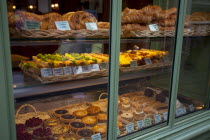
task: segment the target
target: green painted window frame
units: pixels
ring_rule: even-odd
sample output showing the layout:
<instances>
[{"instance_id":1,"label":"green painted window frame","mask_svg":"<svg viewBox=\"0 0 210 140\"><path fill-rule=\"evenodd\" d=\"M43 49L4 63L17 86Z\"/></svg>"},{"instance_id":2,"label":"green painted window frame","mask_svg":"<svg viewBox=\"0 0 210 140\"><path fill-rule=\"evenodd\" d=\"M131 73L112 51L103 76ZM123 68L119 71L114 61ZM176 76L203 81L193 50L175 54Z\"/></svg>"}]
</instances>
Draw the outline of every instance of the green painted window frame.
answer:
<instances>
[{"instance_id":1,"label":"green painted window frame","mask_svg":"<svg viewBox=\"0 0 210 140\"><path fill-rule=\"evenodd\" d=\"M175 120L175 104L177 96L178 85L180 69L182 46L183 34L185 11L186 13L187 0L180 0L179 9L179 13L175 41L175 50L173 63L174 63L172 72L171 93L171 99L170 106L169 119L166 127L165 124L158 125L146 130L139 132L120 138L121 139L157 139L167 137L171 137L175 138L178 134L174 136L173 134L177 132L186 128L196 128L198 124L202 126L205 121L210 123L210 111L201 111L194 113L182 118ZM6 0L0 0L0 23L2 23L0 26L0 70L1 68L0 77L0 87L1 91L0 96L0 112L5 112L0 114L0 137L6 140L15 140L16 138L15 128L14 107L14 101L12 85L12 75L10 45L8 28L7 13ZM116 127L117 113L118 88L119 78L119 64L120 42L120 31L122 4L122 0L110 0L110 19L111 23L110 40L110 63L109 64L110 68L109 73L108 98L109 96L108 105L109 118L108 125L108 131L107 139L112 140L117 139ZM206 129L204 130L210 129L210 125L206 125Z\"/></svg>"}]
</instances>

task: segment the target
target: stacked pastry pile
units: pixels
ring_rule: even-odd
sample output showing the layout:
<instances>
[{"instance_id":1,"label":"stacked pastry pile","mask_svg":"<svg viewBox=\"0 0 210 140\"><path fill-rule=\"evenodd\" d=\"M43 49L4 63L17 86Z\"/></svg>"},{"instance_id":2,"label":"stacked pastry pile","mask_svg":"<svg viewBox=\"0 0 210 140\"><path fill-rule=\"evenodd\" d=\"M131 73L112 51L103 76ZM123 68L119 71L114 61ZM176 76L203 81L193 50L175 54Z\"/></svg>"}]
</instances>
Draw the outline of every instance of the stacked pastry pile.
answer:
<instances>
[{"instance_id":1,"label":"stacked pastry pile","mask_svg":"<svg viewBox=\"0 0 210 140\"><path fill-rule=\"evenodd\" d=\"M10 27L15 27L18 29L23 29L25 21L35 21L40 22L41 26L41 29L44 30L57 29L55 23L57 21L68 21L71 29L73 30L77 30L86 29L85 23L90 22L98 23L97 22L97 20L93 15L89 13L84 11L70 12L63 15L61 15L57 13L51 13L43 15L39 15L32 13L24 11L18 11L14 13L8 13L9 23Z\"/></svg>"},{"instance_id":2,"label":"stacked pastry pile","mask_svg":"<svg viewBox=\"0 0 210 140\"><path fill-rule=\"evenodd\" d=\"M188 15L188 19L191 21L210 21L210 13L204 12L195 12L193 13L191 14L193 15Z\"/></svg>"},{"instance_id":3,"label":"stacked pastry pile","mask_svg":"<svg viewBox=\"0 0 210 140\"><path fill-rule=\"evenodd\" d=\"M154 5L153 6L149 5L139 10L135 9L131 9L127 8L123 10L122 15L122 29L133 30L137 30L141 31L145 30L149 30L148 27L149 24L153 24L154 23L159 25L160 30L174 30L175 23L176 19L177 10L176 8L172 8L167 10L162 10L162 8L158 6Z\"/></svg>"},{"instance_id":4,"label":"stacked pastry pile","mask_svg":"<svg viewBox=\"0 0 210 140\"><path fill-rule=\"evenodd\" d=\"M40 75L40 69L43 68L59 68L71 66L71 67L76 66L83 66L102 63L107 63L109 60L109 55L100 53L86 53L82 54L72 53L70 54L66 53L65 55L57 54L39 54L36 56L32 56L33 60L34 61L27 61L23 60L20 65L20 66L23 70L27 70L35 73L39 75ZM144 60L144 58L150 58L153 63L161 63L164 55L168 55L170 54L166 51L160 51L154 50L143 49L139 50L128 50L130 51L120 53L120 66L123 67L129 67L131 61L137 61L138 66L146 64Z\"/></svg>"}]
</instances>

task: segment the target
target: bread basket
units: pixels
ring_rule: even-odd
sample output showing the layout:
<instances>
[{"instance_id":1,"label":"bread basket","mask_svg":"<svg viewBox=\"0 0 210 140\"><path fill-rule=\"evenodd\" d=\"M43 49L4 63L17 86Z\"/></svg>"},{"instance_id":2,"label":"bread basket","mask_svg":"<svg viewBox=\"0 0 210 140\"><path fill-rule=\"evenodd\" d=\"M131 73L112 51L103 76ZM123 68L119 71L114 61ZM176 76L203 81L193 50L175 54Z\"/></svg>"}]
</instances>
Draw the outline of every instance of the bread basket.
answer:
<instances>
[{"instance_id":1,"label":"bread basket","mask_svg":"<svg viewBox=\"0 0 210 140\"><path fill-rule=\"evenodd\" d=\"M24 124L26 120L28 120L30 118L34 117L38 117L43 120L50 118L50 117L47 113L43 112L38 112L35 108L35 107L29 104L24 104L26 105L22 105L17 111L15 116L16 122L16 124ZM24 113L26 114L20 114L20 111L24 108L26 107L28 107L33 108L31 109L35 112Z\"/></svg>"}]
</instances>

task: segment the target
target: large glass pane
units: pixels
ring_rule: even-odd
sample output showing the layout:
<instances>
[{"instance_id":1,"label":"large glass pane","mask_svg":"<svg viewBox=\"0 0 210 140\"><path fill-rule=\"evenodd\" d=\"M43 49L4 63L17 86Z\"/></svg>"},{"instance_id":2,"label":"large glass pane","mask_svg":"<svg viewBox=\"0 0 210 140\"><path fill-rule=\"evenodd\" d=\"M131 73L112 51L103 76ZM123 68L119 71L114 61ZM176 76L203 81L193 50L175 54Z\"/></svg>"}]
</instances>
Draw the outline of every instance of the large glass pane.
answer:
<instances>
[{"instance_id":1,"label":"large glass pane","mask_svg":"<svg viewBox=\"0 0 210 140\"><path fill-rule=\"evenodd\" d=\"M209 47L210 43L209 38L210 13L209 6L210 2L207 0L202 0L200 1L196 0L188 1L188 8L185 21L185 27L183 44L182 49L182 54L179 83L178 99L183 102L182 108L176 111L176 117L180 117L184 115L198 111L202 109L207 109L209 105L208 106L209 94L209 66L210 62L209 55L210 50Z\"/></svg>"},{"instance_id":2,"label":"large glass pane","mask_svg":"<svg viewBox=\"0 0 210 140\"><path fill-rule=\"evenodd\" d=\"M120 81L119 94L118 119L119 123L118 124L119 136L122 137L134 132L137 132L161 124L160 127L166 126L168 118L168 110L170 102L170 90L172 61L174 52L174 40L176 25L178 1L165 0L163 1L156 0L152 1L133 1L123 0L122 9L122 23L121 27L123 34L121 41L120 52L120 79L126 75L129 80L124 82ZM123 41L127 39L127 43ZM121 121L123 125L119 125Z\"/></svg>"},{"instance_id":3,"label":"large glass pane","mask_svg":"<svg viewBox=\"0 0 210 140\"><path fill-rule=\"evenodd\" d=\"M73 140L80 139L106 139L107 123L107 105L108 101L107 96L108 74L109 46L109 16L110 4L109 0L99 1L83 0L7 0L8 16L11 48L14 94L15 100L17 140L22 140L41 139L45 140L58 139L69 139Z\"/></svg>"}]
</instances>

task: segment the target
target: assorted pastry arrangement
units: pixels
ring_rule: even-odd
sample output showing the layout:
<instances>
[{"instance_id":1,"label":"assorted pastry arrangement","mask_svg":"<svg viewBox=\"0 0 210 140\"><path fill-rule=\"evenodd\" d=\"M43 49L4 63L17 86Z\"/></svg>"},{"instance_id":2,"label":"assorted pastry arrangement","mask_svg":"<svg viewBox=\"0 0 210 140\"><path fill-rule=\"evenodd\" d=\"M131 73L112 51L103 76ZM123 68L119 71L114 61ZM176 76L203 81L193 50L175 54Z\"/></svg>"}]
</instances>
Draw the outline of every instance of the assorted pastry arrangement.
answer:
<instances>
[{"instance_id":1,"label":"assorted pastry arrangement","mask_svg":"<svg viewBox=\"0 0 210 140\"><path fill-rule=\"evenodd\" d=\"M17 123L16 126L17 136L17 140L45 139L46 140L65 140L69 139L73 140L84 139L91 139L93 135L100 134L101 139L105 139L106 135L107 125L107 117L108 99L100 99L100 100L90 103L87 102L69 105L60 107L56 109L48 111L46 112L52 117L44 119L41 119L37 117L28 118L24 123ZM169 91L165 90L155 87L149 86L151 87L146 87L144 91L135 92L124 94L118 97L118 107L117 128L120 136L128 134L127 125L133 124L134 131L137 131L153 125L161 123L167 120L167 116L169 101ZM185 107L186 113L185 111L182 115L192 111L186 104L182 104L178 99L176 103L176 108L179 109ZM147 121L141 128L136 123L140 121ZM198 110L195 105L194 111ZM157 118L158 115L159 121Z\"/></svg>"},{"instance_id":2,"label":"assorted pastry arrangement","mask_svg":"<svg viewBox=\"0 0 210 140\"><path fill-rule=\"evenodd\" d=\"M97 75L98 76L106 76L108 73L107 68L108 70L109 55L100 53L85 53L81 54L75 53L67 53L63 55L59 54L40 54L33 56L31 61L26 60L22 60L19 66L24 72L29 72L34 74L40 77L65 77L72 76L80 74L80 75L84 74L89 77ZM169 57L169 51L163 51L144 49L139 50L129 50L125 52L121 52L119 57L120 67L120 72L124 72L125 69L135 71L143 69L152 68L160 68L165 66L169 66L171 65L170 61L166 62L164 61L164 57ZM146 62L149 58L150 63ZM52 74L46 75L47 72ZM87 78L86 76L82 78Z\"/></svg>"},{"instance_id":3,"label":"assorted pastry arrangement","mask_svg":"<svg viewBox=\"0 0 210 140\"><path fill-rule=\"evenodd\" d=\"M23 37L30 37L39 38L54 37L58 38L75 37L108 37L109 33L104 31L110 29L110 22L100 22L90 13L83 11L69 12L62 15L58 13L49 13L44 15L40 15L24 11L17 11L14 13L8 11L8 18L10 29L10 34L14 35L16 31L13 29L18 29L23 35ZM177 8L175 7L169 9L163 10L160 6L154 5L149 5L139 9L133 9L125 8L122 12L122 19L121 24L122 34L121 32L122 37L135 37L135 36L127 34L127 31L144 31L148 32L151 31L154 33L149 27L149 25L156 24L159 29L155 31L175 31L175 27L177 15ZM186 16L185 27L185 34L188 30L186 29L190 28L192 21L209 21L210 19L209 13L203 12L196 12L191 15ZM40 31L35 30L33 33L28 30L22 31L20 30L26 29L25 24L26 21L32 21L40 23ZM55 22L59 21L67 21L72 33L66 32L64 36L64 31L57 30ZM83 29L88 29L85 23L95 23L95 24L99 30L89 31ZM140 35L136 35L137 37Z\"/></svg>"}]
</instances>

